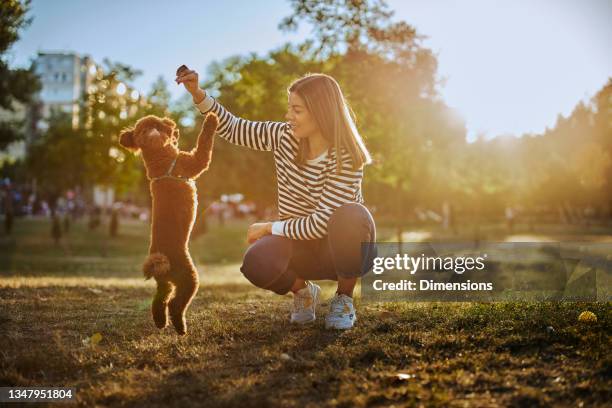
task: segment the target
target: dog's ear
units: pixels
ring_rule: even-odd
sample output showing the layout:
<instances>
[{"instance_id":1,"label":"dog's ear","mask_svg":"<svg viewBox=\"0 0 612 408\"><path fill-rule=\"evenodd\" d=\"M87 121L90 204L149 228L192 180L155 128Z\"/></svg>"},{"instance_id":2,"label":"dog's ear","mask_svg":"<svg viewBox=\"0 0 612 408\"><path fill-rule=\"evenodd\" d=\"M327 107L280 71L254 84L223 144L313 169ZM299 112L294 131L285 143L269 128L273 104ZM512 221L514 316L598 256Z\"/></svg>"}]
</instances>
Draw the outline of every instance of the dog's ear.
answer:
<instances>
[{"instance_id":1,"label":"dog's ear","mask_svg":"<svg viewBox=\"0 0 612 408\"><path fill-rule=\"evenodd\" d=\"M138 147L135 142L135 134L134 129L130 128L126 128L120 132L119 139L119 141L120 145L127 149L132 150L136 150L139 148Z\"/></svg>"}]
</instances>

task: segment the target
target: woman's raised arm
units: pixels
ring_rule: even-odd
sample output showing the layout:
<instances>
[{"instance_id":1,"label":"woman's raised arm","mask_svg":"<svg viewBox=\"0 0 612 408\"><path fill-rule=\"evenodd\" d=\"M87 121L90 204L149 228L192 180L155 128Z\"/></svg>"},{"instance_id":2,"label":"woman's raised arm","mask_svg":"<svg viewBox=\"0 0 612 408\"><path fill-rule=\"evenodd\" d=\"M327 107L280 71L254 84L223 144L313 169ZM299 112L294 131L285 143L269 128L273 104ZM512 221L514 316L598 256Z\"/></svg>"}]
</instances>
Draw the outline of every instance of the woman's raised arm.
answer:
<instances>
[{"instance_id":1,"label":"woman's raised arm","mask_svg":"<svg viewBox=\"0 0 612 408\"><path fill-rule=\"evenodd\" d=\"M283 122L273 122L269 121L263 122L251 121L235 116L199 87L197 72L187 68L179 69L176 80L178 84L183 84L188 92L192 95L193 101L200 112L204 115L209 112L213 112L219 117L219 125L217 129L217 134L223 138L234 144L247 147L255 150L272 151L276 149L280 142L280 139L286 130L287 124Z\"/></svg>"}]
</instances>

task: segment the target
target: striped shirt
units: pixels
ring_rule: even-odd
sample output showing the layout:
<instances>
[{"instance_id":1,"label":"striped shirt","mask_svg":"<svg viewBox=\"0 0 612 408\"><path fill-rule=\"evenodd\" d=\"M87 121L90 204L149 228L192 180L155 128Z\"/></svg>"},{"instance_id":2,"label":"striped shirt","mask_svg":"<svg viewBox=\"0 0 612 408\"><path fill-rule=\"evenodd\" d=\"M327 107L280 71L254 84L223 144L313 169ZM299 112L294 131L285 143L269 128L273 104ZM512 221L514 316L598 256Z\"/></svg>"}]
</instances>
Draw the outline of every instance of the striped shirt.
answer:
<instances>
[{"instance_id":1,"label":"striped shirt","mask_svg":"<svg viewBox=\"0 0 612 408\"><path fill-rule=\"evenodd\" d=\"M303 165L295 164L298 150L298 142L287 123L266 121L267 122L250 121L234 116L213 98L208 95L203 101L196 105L202 115L212 111L219 117L218 135L231 143L256 150L273 152L276 168L278 187L278 208L280 220L273 224L273 234L282 235L294 240L308 240L324 238L327 234L327 224L334 211L343 204L354 202L363 203L361 187L364 169L352 170L350 154L341 148L343 166L337 174L336 150L332 147L322 156Z\"/></svg>"}]
</instances>

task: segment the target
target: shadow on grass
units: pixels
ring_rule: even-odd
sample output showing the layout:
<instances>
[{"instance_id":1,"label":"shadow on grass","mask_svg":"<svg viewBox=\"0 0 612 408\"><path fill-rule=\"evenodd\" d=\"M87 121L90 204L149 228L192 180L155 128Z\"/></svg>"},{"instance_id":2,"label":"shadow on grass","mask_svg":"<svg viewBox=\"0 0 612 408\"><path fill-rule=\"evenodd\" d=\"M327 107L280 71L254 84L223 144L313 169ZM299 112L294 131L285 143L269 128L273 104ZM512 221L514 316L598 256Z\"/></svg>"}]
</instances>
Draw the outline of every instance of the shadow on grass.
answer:
<instances>
[{"instance_id":1,"label":"shadow on grass","mask_svg":"<svg viewBox=\"0 0 612 408\"><path fill-rule=\"evenodd\" d=\"M183 369L174 370L160 381L154 391L134 399L132 403L141 403L147 401L153 404L172 405L192 404L196 401L203 406L228 407L254 407L288 405L303 406L309 403L318 405L334 397L336 390L335 384L338 380L332 372L314 375L308 374L316 370L314 359L317 354L325 354L328 347L336 342L341 333L323 330L319 325L308 327L290 327L284 315L282 322L276 318L268 319L257 319L257 328L248 328L240 334L234 333L234 342L224 354L221 365L217 360L208 368L206 362L197 363L197 368L190 364ZM287 337L296 337L296 342L287 343ZM304 392L306 388L310 388L310 392Z\"/></svg>"}]
</instances>

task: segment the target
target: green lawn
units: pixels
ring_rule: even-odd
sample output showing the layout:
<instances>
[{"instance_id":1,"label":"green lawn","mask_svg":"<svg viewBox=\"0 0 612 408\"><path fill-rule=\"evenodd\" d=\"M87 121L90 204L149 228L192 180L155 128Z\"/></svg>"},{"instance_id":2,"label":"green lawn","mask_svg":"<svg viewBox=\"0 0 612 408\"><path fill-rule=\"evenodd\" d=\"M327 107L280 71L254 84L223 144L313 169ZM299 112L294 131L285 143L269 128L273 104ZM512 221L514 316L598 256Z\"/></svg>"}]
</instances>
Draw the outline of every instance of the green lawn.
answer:
<instances>
[{"instance_id":1,"label":"green lawn","mask_svg":"<svg viewBox=\"0 0 612 408\"><path fill-rule=\"evenodd\" d=\"M161 332L154 328L148 308L155 284L142 279L140 268L148 247L148 226L137 221L123 222L118 239L109 240L106 228L90 233L82 223L75 223L60 245L53 245L47 220L17 220L13 237L0 236L0 386L76 386L78 400L82 405L183 406L189 403L207 406L426 406L579 406L605 406L612 399L611 314L610 303L485 303L360 303L357 297L359 322L353 330L344 333L325 331L322 317L313 326L295 327L288 323L289 296L279 296L250 286L238 270L244 248L247 222L230 222L223 228L213 223L206 234L192 241L191 250L201 272L202 285L188 315L189 335L179 339L170 328ZM609 232L589 230L575 236L596 240L609 240ZM582 310L592 310L598 317L597 323L579 323L576 318ZM503 227L490 227L489 237L503 237ZM323 284L325 298L333 294L332 282ZM378 234L384 239L392 239L391 231L381 228ZM552 228L539 236L550 237L556 231ZM443 237L433 230L428 239ZM322 304L320 316L327 312Z\"/></svg>"}]
</instances>

